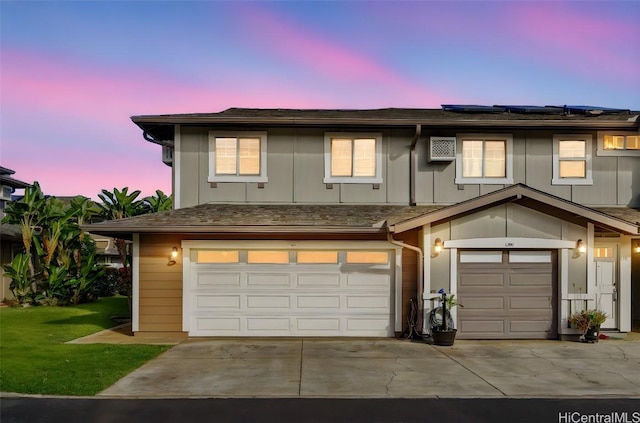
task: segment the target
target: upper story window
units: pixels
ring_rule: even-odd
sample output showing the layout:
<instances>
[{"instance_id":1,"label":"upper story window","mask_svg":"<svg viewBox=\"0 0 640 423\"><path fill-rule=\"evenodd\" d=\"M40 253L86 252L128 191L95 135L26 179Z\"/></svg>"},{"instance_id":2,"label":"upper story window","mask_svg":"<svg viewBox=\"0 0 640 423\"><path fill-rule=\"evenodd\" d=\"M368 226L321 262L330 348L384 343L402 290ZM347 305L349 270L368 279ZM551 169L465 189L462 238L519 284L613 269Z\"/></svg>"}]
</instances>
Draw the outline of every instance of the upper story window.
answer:
<instances>
[{"instance_id":1,"label":"upper story window","mask_svg":"<svg viewBox=\"0 0 640 423\"><path fill-rule=\"evenodd\" d=\"M558 185L590 185L594 182L592 181L591 158L591 147L592 139L591 135L582 135L565 134L553 136L553 178L552 183Z\"/></svg>"},{"instance_id":2,"label":"upper story window","mask_svg":"<svg viewBox=\"0 0 640 423\"><path fill-rule=\"evenodd\" d=\"M382 137L380 133L326 133L324 142L325 168L324 183L382 183Z\"/></svg>"},{"instance_id":3,"label":"upper story window","mask_svg":"<svg viewBox=\"0 0 640 423\"><path fill-rule=\"evenodd\" d=\"M513 139L511 135L505 134L457 134L458 143L456 155L456 184L513 184L512 153Z\"/></svg>"},{"instance_id":4,"label":"upper story window","mask_svg":"<svg viewBox=\"0 0 640 423\"><path fill-rule=\"evenodd\" d=\"M209 182L267 182L266 164L267 138L266 132L211 132L209 134Z\"/></svg>"},{"instance_id":5,"label":"upper story window","mask_svg":"<svg viewBox=\"0 0 640 423\"><path fill-rule=\"evenodd\" d=\"M640 156L640 135L636 133L630 133L611 131L598 132L597 156Z\"/></svg>"}]
</instances>

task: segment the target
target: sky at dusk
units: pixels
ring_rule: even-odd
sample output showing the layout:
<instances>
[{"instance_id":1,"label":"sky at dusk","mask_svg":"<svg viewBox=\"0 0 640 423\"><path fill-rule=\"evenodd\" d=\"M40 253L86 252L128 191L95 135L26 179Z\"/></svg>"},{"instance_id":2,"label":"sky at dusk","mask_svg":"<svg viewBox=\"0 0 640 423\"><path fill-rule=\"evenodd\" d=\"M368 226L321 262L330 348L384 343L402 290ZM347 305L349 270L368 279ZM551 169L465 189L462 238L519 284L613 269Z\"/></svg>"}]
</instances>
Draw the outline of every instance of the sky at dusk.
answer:
<instances>
[{"instance_id":1,"label":"sky at dusk","mask_svg":"<svg viewBox=\"0 0 640 423\"><path fill-rule=\"evenodd\" d=\"M157 189L171 193L171 170L161 162L161 148L143 140L141 130L130 121L131 115L217 112L232 107L289 108L368 108L401 107L437 108L446 103L469 104L590 105L640 110L640 1L257 1L0 1L0 165L16 171L15 178L28 182L39 181L45 193L60 196L83 195L96 198L101 189L127 186L149 196Z\"/></svg>"}]
</instances>

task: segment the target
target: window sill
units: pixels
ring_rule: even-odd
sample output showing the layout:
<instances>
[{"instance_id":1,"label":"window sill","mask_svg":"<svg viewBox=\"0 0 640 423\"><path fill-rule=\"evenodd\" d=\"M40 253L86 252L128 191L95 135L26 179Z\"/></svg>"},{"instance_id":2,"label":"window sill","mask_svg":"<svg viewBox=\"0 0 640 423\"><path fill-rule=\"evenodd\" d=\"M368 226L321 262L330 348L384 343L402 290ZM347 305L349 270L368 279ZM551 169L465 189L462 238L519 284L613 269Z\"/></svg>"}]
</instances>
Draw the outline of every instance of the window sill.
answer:
<instances>
[{"instance_id":1,"label":"window sill","mask_svg":"<svg viewBox=\"0 0 640 423\"><path fill-rule=\"evenodd\" d=\"M552 185L593 185L593 183L592 179L558 179L554 178L553 180L552 178Z\"/></svg>"},{"instance_id":2,"label":"window sill","mask_svg":"<svg viewBox=\"0 0 640 423\"><path fill-rule=\"evenodd\" d=\"M218 176L214 177L208 177L208 182L211 183L231 182L240 183L264 183L268 182L268 178L265 176Z\"/></svg>"},{"instance_id":3,"label":"window sill","mask_svg":"<svg viewBox=\"0 0 640 423\"><path fill-rule=\"evenodd\" d=\"M513 178L455 178L455 184L459 185L470 184L495 185L510 185L514 183Z\"/></svg>"},{"instance_id":4,"label":"window sill","mask_svg":"<svg viewBox=\"0 0 640 423\"><path fill-rule=\"evenodd\" d=\"M640 157L640 151L636 150L627 150L621 149L619 150L597 150L596 153L597 156L605 157L609 156L610 157Z\"/></svg>"},{"instance_id":5,"label":"window sill","mask_svg":"<svg viewBox=\"0 0 640 423\"><path fill-rule=\"evenodd\" d=\"M326 177L323 179L323 183L328 184L383 184L383 179L378 177L366 178L339 177Z\"/></svg>"}]
</instances>

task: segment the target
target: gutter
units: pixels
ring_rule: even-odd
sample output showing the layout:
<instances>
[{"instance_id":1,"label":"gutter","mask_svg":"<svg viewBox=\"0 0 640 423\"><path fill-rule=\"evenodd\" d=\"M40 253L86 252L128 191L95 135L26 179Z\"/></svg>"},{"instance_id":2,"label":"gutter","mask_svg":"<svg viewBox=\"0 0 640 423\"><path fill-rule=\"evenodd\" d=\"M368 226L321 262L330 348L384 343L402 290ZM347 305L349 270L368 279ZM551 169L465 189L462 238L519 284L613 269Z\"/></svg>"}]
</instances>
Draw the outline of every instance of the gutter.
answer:
<instances>
[{"instance_id":1,"label":"gutter","mask_svg":"<svg viewBox=\"0 0 640 423\"><path fill-rule=\"evenodd\" d=\"M146 141L165 147L173 149L175 145L171 142L167 141L163 141L157 140L150 135L145 131L143 129L143 137Z\"/></svg>"},{"instance_id":2,"label":"gutter","mask_svg":"<svg viewBox=\"0 0 640 423\"><path fill-rule=\"evenodd\" d=\"M417 142L421 134L422 130L422 125L417 123L416 127L416 131L411 143L410 150L409 177L410 175L409 183L410 197L409 206L416 206L415 194L416 164L415 166L416 156L416 152Z\"/></svg>"}]
</instances>

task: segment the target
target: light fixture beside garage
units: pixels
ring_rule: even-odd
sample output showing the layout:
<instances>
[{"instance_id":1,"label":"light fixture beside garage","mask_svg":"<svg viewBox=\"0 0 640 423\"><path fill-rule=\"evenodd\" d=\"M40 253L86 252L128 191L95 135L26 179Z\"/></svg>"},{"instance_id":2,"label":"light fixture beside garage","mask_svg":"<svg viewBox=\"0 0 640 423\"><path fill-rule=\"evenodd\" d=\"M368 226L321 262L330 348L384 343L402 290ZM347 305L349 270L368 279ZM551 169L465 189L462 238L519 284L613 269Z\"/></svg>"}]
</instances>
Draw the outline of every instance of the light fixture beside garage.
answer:
<instances>
[{"instance_id":1,"label":"light fixture beside garage","mask_svg":"<svg viewBox=\"0 0 640 423\"><path fill-rule=\"evenodd\" d=\"M640 241L638 241L635 246L634 248L634 252L637 254L640 254Z\"/></svg>"},{"instance_id":2,"label":"light fixture beside garage","mask_svg":"<svg viewBox=\"0 0 640 423\"><path fill-rule=\"evenodd\" d=\"M582 254L586 253L586 246L583 240L582 239L578 239L576 243L576 248L578 252L578 253Z\"/></svg>"},{"instance_id":3,"label":"light fixture beside garage","mask_svg":"<svg viewBox=\"0 0 640 423\"><path fill-rule=\"evenodd\" d=\"M443 243L441 239L440 238L436 238L434 245L434 251L436 254L440 254L442 251L443 247Z\"/></svg>"},{"instance_id":4,"label":"light fixture beside garage","mask_svg":"<svg viewBox=\"0 0 640 423\"><path fill-rule=\"evenodd\" d=\"M177 247L173 247L171 253L169 257L168 265L174 265L176 264L176 260L178 256L178 251Z\"/></svg>"}]
</instances>

